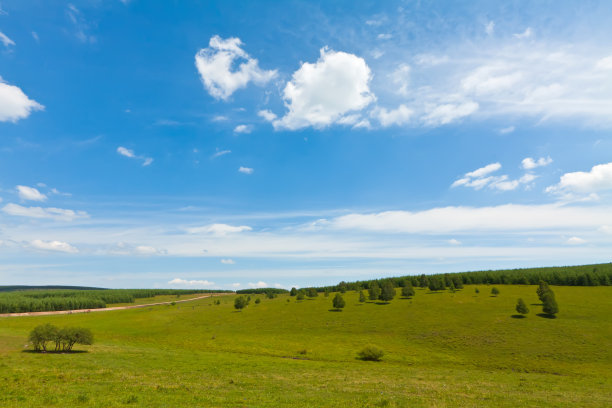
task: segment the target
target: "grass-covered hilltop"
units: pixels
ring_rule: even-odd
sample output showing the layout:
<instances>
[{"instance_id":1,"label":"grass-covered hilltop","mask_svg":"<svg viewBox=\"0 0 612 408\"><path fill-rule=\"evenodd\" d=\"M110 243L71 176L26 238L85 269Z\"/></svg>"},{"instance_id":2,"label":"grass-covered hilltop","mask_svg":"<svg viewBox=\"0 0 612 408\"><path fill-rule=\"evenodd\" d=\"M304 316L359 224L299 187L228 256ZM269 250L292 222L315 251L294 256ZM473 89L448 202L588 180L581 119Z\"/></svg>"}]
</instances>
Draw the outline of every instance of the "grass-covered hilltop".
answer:
<instances>
[{"instance_id":1,"label":"grass-covered hilltop","mask_svg":"<svg viewBox=\"0 0 612 408\"><path fill-rule=\"evenodd\" d=\"M133 309L92 313L0 318L0 407L82 406L97 407L434 407L535 407L604 407L612 405L612 309L609 264L570 267L478 272L425 276L428 286L423 288L422 276L344 283L337 286L299 289L292 291L262 289L213 294L208 298ZM153 297L136 299L138 304L177 300L177 293L151 293ZM542 309L552 292L558 306L556 313L545 313ZM57 338L57 348L51 341L42 349L48 331ZM195 293L179 297L183 300L202 296ZM375 300L370 289L379 288Z\"/></svg>"}]
</instances>

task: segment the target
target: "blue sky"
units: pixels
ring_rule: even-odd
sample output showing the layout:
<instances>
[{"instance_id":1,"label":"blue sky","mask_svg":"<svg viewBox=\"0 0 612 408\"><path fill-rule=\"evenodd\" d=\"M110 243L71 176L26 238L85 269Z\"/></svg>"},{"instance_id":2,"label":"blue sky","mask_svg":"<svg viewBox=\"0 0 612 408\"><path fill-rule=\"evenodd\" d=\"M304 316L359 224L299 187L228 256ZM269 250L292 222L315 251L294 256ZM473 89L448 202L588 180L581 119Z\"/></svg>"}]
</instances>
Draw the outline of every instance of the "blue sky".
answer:
<instances>
[{"instance_id":1,"label":"blue sky","mask_svg":"<svg viewBox=\"0 0 612 408\"><path fill-rule=\"evenodd\" d=\"M0 284L76 284L112 287L184 287L223 288L308 286L385 276L509 267L609 262L612 239L612 39L611 2L466 2L432 1L365 2L99 1L2 0L0 12Z\"/></svg>"}]
</instances>

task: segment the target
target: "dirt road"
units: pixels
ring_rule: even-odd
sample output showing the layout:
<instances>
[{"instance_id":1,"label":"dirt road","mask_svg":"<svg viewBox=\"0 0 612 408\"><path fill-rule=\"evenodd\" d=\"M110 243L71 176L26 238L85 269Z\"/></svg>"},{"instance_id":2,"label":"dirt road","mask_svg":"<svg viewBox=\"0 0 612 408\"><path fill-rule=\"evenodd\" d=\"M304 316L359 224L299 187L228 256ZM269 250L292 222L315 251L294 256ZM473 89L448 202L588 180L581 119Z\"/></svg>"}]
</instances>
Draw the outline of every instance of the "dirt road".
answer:
<instances>
[{"instance_id":1,"label":"dirt road","mask_svg":"<svg viewBox=\"0 0 612 408\"><path fill-rule=\"evenodd\" d=\"M227 295L227 293L216 293L214 294L208 294L190 299L170 301L168 302L162 302L147 304L124 306L112 307L106 308L86 309L55 311L32 312L0 314L0 317L8 317L31 316L56 315L59 314L69 314L82 313L99 312L139 308L176 303L188 302L209 297Z\"/></svg>"}]
</instances>

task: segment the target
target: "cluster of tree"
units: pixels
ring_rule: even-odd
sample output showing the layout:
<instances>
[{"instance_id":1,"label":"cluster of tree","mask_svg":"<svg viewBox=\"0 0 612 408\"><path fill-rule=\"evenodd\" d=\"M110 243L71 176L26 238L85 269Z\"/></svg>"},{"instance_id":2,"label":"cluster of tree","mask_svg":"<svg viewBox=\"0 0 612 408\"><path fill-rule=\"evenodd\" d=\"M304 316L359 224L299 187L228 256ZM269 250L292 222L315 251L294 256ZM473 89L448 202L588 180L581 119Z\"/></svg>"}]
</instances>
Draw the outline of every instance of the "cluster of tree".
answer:
<instances>
[{"instance_id":1,"label":"cluster of tree","mask_svg":"<svg viewBox=\"0 0 612 408\"><path fill-rule=\"evenodd\" d=\"M160 295L176 295L218 292L213 290L186 290L164 289L109 289L107 290L36 290L4 292L0 294L0 313L15 313L83 309L105 308L107 304L120 303L132 303L138 298L147 298Z\"/></svg>"},{"instance_id":2,"label":"cluster of tree","mask_svg":"<svg viewBox=\"0 0 612 408\"><path fill-rule=\"evenodd\" d=\"M234 308L240 311L241 310L247 307L251 300L251 296L247 296L239 295L241 296L237 296L234 300Z\"/></svg>"},{"instance_id":3,"label":"cluster of tree","mask_svg":"<svg viewBox=\"0 0 612 408\"><path fill-rule=\"evenodd\" d=\"M252 289L247 289L237 290L236 293L241 295L248 294L268 294L266 293L281 294L288 293L289 291L285 289L275 288L254 288Z\"/></svg>"},{"instance_id":4,"label":"cluster of tree","mask_svg":"<svg viewBox=\"0 0 612 408\"><path fill-rule=\"evenodd\" d=\"M543 313L547 315L554 316L559 311L557 302L556 301L554 293L545 281L540 281L539 285L536 291L538 297L542 303L542 309Z\"/></svg>"},{"instance_id":5,"label":"cluster of tree","mask_svg":"<svg viewBox=\"0 0 612 408\"><path fill-rule=\"evenodd\" d=\"M8 286L0 286L0 292L20 291L33 290L87 290L104 290L105 288L90 287L82 286L76 286L54 285L33 286L25 285L12 285Z\"/></svg>"},{"instance_id":6,"label":"cluster of tree","mask_svg":"<svg viewBox=\"0 0 612 408\"><path fill-rule=\"evenodd\" d=\"M48 344L54 347L54 351L71 351L75 344L89 345L93 344L93 336L90 330L85 328L71 327L59 328L50 324L44 324L36 327L32 330L29 336L29 340L36 351L47 351Z\"/></svg>"},{"instance_id":7,"label":"cluster of tree","mask_svg":"<svg viewBox=\"0 0 612 408\"><path fill-rule=\"evenodd\" d=\"M607 286L612 284L612 263L601 264L576 266L535 268L504 270L496 270L426 275L405 276L375 280L348 282L343 281L336 285L314 288L319 292L331 291L343 293L349 290L358 291L368 289L372 283L376 283L381 288L386 281L390 282L396 287L403 287L407 281L415 287L427 288L436 287L431 290L442 290L449 288L461 289L465 284L525 284L536 285L541 279L552 285L563 286Z\"/></svg>"}]
</instances>

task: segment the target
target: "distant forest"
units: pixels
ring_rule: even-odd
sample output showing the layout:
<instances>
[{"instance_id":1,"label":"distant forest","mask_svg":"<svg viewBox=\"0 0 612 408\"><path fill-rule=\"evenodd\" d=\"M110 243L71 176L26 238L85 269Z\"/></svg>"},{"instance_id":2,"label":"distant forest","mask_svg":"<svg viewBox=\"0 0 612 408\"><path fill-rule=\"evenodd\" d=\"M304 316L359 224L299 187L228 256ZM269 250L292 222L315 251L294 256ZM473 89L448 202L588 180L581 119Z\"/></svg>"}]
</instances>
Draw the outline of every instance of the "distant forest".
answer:
<instances>
[{"instance_id":1,"label":"distant forest","mask_svg":"<svg viewBox=\"0 0 612 408\"><path fill-rule=\"evenodd\" d=\"M187 290L165 289L114 289L94 290L89 288L85 290L52 290L47 287L43 290L23 290L5 291L0 294L0 313L14 313L86 309L105 308L107 304L122 303L132 303L138 298L147 298L160 295L174 295L178 296L186 294L226 292L232 291L208 290Z\"/></svg>"},{"instance_id":2,"label":"distant forest","mask_svg":"<svg viewBox=\"0 0 612 408\"><path fill-rule=\"evenodd\" d=\"M461 287L465 284L485 284L536 285L542 280L551 285L564 286L610 286L612 281L612 263L586 265L555 267L527 268L523 269L493 270L438 274L428 275L422 274L353 282L342 282L332 286L314 287L319 292L330 292L368 289L371 283L376 283L380 288L384 282L390 282L396 287L402 287L409 282L415 287L430 287L431 281L435 281L437 287L450 287L452 282L454 287Z\"/></svg>"}]
</instances>

